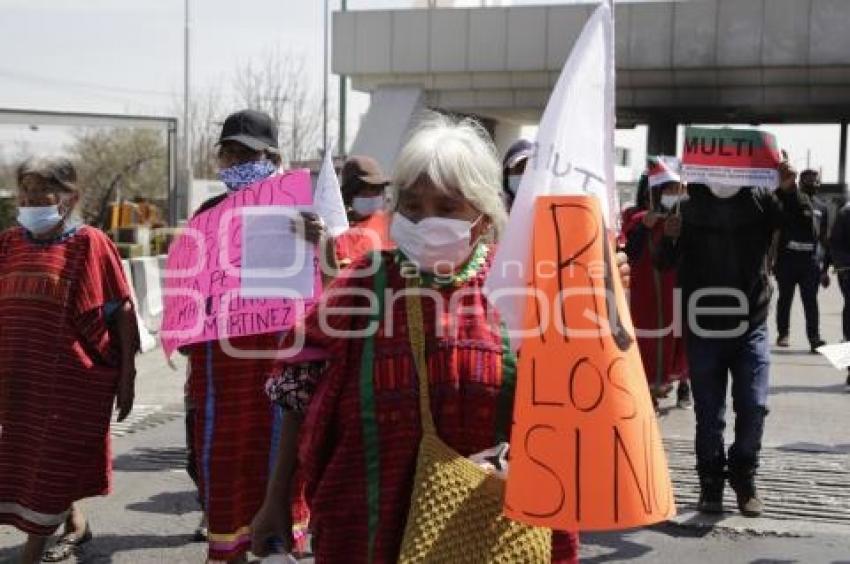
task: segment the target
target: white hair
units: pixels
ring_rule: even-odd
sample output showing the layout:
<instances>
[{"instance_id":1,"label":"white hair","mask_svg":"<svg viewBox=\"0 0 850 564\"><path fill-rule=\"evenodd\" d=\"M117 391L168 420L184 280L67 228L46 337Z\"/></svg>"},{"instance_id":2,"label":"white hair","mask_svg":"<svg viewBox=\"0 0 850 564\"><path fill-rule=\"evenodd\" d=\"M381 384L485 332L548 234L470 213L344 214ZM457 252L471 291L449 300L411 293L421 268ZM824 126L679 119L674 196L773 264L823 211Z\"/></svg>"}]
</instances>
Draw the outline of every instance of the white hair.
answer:
<instances>
[{"instance_id":1,"label":"white hair","mask_svg":"<svg viewBox=\"0 0 850 564\"><path fill-rule=\"evenodd\" d=\"M496 148L481 125L469 118L457 119L429 111L423 118L401 151L396 164L392 190L393 206L397 205L399 193L409 188L424 176L437 188L447 192L451 189L457 189L470 204L490 219L497 238L507 221L507 214L501 194L502 171Z\"/></svg>"}]
</instances>

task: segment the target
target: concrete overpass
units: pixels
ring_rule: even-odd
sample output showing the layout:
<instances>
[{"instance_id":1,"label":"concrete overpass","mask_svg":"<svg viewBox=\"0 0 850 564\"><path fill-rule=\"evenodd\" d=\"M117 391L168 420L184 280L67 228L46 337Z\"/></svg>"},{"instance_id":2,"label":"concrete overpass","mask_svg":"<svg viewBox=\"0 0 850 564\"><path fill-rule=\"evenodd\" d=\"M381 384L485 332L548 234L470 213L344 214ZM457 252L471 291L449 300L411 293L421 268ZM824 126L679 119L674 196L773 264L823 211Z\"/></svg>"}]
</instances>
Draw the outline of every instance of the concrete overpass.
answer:
<instances>
[{"instance_id":1,"label":"concrete overpass","mask_svg":"<svg viewBox=\"0 0 850 564\"><path fill-rule=\"evenodd\" d=\"M616 4L619 125L649 124L649 152L675 153L677 123L772 123L847 122L850 110L850 0L663 0ZM372 103L352 149L373 153L388 167L414 115L423 106L485 117L501 147L516 135L520 125L537 122L557 77L592 8L592 4L511 7L418 9L334 13L333 71L351 78L353 89L372 93ZM841 137L846 148L846 126Z\"/></svg>"}]
</instances>

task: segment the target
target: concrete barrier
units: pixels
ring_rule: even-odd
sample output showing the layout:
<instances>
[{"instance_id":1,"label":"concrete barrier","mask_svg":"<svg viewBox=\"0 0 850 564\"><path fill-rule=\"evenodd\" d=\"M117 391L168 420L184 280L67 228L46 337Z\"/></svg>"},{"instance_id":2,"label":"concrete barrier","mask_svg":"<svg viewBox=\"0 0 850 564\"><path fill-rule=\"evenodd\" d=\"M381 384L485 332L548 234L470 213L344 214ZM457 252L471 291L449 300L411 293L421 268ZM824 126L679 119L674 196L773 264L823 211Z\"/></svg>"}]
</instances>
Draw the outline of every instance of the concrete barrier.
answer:
<instances>
[{"instance_id":1,"label":"concrete barrier","mask_svg":"<svg viewBox=\"0 0 850 564\"><path fill-rule=\"evenodd\" d=\"M133 283L138 300L139 312L148 331L152 333L158 333L162 321L163 305L159 263L158 257L144 257L129 260Z\"/></svg>"},{"instance_id":2,"label":"concrete barrier","mask_svg":"<svg viewBox=\"0 0 850 564\"><path fill-rule=\"evenodd\" d=\"M148 330L140 313L138 301L133 282L132 271L128 260L122 260L122 265L125 277L130 287L131 293L131 299L133 303L137 319L137 324L139 331L141 352L147 352L157 347L157 341Z\"/></svg>"}]
</instances>

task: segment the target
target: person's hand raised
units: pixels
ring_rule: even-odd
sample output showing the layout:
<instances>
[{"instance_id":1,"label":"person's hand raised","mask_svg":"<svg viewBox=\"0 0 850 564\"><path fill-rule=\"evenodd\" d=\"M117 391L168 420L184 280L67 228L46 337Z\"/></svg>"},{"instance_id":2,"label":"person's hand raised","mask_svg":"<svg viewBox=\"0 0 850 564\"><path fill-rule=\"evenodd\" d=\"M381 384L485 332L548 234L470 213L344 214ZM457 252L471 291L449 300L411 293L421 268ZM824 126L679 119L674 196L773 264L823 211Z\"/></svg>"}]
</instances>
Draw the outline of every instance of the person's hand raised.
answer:
<instances>
[{"instance_id":1,"label":"person's hand raised","mask_svg":"<svg viewBox=\"0 0 850 564\"><path fill-rule=\"evenodd\" d=\"M326 227L324 222L321 217L314 213L305 211L300 213L301 218L293 220L293 231L301 235L307 241L313 244L319 244L326 231Z\"/></svg>"},{"instance_id":2,"label":"person's hand raised","mask_svg":"<svg viewBox=\"0 0 850 564\"><path fill-rule=\"evenodd\" d=\"M642 222L645 227L652 229L663 216L663 215L657 212L653 211L649 211L643 218Z\"/></svg>"}]
</instances>

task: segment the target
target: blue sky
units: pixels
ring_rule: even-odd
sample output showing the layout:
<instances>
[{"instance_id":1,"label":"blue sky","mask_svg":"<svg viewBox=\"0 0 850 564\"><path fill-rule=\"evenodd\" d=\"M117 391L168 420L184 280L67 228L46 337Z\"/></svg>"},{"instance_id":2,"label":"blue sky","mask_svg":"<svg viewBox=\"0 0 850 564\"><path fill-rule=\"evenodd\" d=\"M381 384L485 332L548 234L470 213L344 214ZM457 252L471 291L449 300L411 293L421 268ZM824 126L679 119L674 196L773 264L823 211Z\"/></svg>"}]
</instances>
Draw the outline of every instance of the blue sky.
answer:
<instances>
[{"instance_id":1,"label":"blue sky","mask_svg":"<svg viewBox=\"0 0 850 564\"><path fill-rule=\"evenodd\" d=\"M167 115L174 112L182 95L183 7L182 0L147 0L136 2L121 0L0 0L0 107ZM304 53L308 62L308 75L304 78L319 92L321 85L322 57L322 0L192 0L192 92L199 93L219 81L229 82L236 65L274 50ZM823 166L827 181L836 179L838 126L813 127L771 127L799 165ZM26 127L0 127L0 150L10 151L15 141L25 141L39 151L58 151L68 138L60 128L42 128L35 133ZM417 0L349 0L349 9L408 7ZM354 94L350 111L350 133L368 106L368 95ZM618 139L641 155L645 134L641 131L621 134ZM494 5L539 3L543 0L486 0ZM459 0L458 4L478 6L482 0ZM332 9L338 8L340 0L331 0ZM336 98L336 86L332 84L331 95Z\"/></svg>"}]
</instances>

